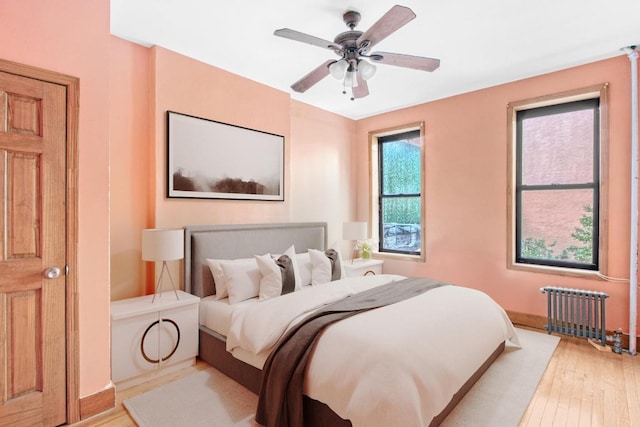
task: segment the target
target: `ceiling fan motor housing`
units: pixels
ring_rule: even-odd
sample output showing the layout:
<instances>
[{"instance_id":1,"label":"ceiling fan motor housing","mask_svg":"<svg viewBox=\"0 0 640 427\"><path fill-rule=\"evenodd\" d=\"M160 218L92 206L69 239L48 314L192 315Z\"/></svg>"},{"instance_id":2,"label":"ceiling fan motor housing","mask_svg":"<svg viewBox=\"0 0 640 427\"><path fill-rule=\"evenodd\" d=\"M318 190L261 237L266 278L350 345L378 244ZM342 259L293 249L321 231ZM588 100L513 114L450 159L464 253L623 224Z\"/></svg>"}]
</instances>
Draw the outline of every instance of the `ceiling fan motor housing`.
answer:
<instances>
[{"instance_id":1,"label":"ceiling fan motor housing","mask_svg":"<svg viewBox=\"0 0 640 427\"><path fill-rule=\"evenodd\" d=\"M347 31L339 34L335 37L334 42L335 43L342 46L344 50L358 50L357 42L358 38L364 33L360 31L351 30L353 31Z\"/></svg>"},{"instance_id":2,"label":"ceiling fan motor housing","mask_svg":"<svg viewBox=\"0 0 640 427\"><path fill-rule=\"evenodd\" d=\"M343 14L343 20L346 25L352 30L357 26L360 21L361 17L360 13L356 11L348 11Z\"/></svg>"},{"instance_id":3,"label":"ceiling fan motor housing","mask_svg":"<svg viewBox=\"0 0 640 427\"><path fill-rule=\"evenodd\" d=\"M368 39L364 41L358 46L358 40L363 33L364 32L354 30L360 21L361 17L360 13L356 11L348 11L343 14L343 20L350 30L339 34L335 37L334 42L335 43L342 46L343 48L342 56L346 59L357 59L359 53L369 45ZM342 52L336 52L339 54Z\"/></svg>"}]
</instances>

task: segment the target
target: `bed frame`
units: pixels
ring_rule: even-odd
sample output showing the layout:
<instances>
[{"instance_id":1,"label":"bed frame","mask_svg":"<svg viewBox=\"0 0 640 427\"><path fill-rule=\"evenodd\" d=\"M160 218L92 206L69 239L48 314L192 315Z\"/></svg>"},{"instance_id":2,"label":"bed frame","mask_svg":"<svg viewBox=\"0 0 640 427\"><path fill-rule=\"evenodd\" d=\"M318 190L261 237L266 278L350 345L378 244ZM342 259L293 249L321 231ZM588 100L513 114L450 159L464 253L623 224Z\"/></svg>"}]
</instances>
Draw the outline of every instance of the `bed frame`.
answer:
<instances>
[{"instance_id":1,"label":"bed frame","mask_svg":"<svg viewBox=\"0 0 640 427\"><path fill-rule=\"evenodd\" d=\"M322 222L304 223L252 224L230 225L198 225L185 227L185 248L184 281L185 291L202 298L214 294L214 283L206 258L225 259L250 258L256 254L271 253L283 253L292 243L299 252L311 249L324 250L327 246L327 224ZM200 326L199 337L199 357L206 362L258 395L262 378L262 371L235 358L226 349L226 338L205 326ZM332 425L336 427L351 426L350 421L342 419L325 404L305 396L304 401L305 426L311 427ZM431 426L438 426L462 398L502 352L506 344L502 343L487 360L454 396L448 406L432 421Z\"/></svg>"}]
</instances>

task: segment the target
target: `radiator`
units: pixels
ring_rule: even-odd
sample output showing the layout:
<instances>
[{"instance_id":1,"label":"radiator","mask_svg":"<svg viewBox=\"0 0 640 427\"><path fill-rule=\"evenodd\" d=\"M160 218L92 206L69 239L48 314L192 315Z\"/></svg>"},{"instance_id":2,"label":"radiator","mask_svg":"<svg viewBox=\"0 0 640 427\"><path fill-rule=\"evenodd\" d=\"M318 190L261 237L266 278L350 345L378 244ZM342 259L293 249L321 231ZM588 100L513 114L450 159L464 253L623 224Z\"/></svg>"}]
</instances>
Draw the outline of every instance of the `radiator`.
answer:
<instances>
[{"instance_id":1,"label":"radiator","mask_svg":"<svg viewBox=\"0 0 640 427\"><path fill-rule=\"evenodd\" d=\"M568 335L599 340L602 345L606 345L605 311L605 301L608 295L602 292L547 286L540 289L542 293L547 293L547 324L544 329L550 333L554 332Z\"/></svg>"}]
</instances>

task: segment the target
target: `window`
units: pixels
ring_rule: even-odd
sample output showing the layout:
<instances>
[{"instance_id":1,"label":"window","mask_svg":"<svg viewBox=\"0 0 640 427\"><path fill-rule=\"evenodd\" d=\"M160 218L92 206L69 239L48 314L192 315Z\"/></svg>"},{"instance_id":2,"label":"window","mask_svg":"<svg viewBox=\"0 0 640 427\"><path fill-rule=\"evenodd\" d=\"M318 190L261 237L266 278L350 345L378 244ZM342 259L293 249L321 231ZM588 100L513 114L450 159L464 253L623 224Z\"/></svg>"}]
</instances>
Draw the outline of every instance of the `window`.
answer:
<instances>
[{"instance_id":1,"label":"window","mask_svg":"<svg viewBox=\"0 0 640 427\"><path fill-rule=\"evenodd\" d=\"M604 141L601 130L603 100L600 91L594 93L587 90L585 94L575 93L570 96L549 97L546 102L512 108L513 131L512 164L514 188L513 194L512 243L512 265L556 267L577 270L602 270L600 249L602 245L601 224L602 188L601 153Z\"/></svg>"},{"instance_id":2,"label":"window","mask_svg":"<svg viewBox=\"0 0 640 427\"><path fill-rule=\"evenodd\" d=\"M377 232L378 252L385 253L418 256L422 255L423 219L423 165L422 128L421 124L416 128L406 127L402 129L372 135L372 216L374 228Z\"/></svg>"}]
</instances>

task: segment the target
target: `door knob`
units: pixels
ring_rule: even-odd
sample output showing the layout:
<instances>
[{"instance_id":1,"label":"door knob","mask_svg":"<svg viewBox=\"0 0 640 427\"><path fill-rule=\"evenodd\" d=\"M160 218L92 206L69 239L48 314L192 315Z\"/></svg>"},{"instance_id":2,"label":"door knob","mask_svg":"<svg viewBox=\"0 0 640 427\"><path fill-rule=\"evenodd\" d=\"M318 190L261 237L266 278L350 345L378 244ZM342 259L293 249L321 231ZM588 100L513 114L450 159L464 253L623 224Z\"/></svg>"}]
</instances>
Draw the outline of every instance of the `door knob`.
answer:
<instances>
[{"instance_id":1,"label":"door knob","mask_svg":"<svg viewBox=\"0 0 640 427\"><path fill-rule=\"evenodd\" d=\"M48 267L44 272L44 277L48 279L54 279L59 277L61 272L60 268L56 267Z\"/></svg>"}]
</instances>

